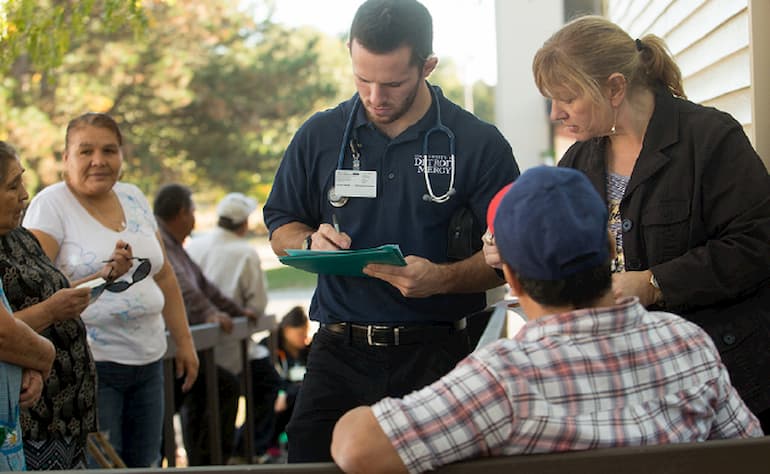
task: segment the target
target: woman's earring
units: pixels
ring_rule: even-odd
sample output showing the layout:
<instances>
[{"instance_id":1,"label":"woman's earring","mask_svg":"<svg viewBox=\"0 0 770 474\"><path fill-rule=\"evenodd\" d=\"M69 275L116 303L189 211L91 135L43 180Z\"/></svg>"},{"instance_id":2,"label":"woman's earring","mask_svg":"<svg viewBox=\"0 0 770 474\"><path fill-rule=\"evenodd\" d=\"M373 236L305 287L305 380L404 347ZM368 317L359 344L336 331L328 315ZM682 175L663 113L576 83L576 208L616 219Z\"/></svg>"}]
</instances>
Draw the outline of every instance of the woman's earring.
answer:
<instances>
[{"instance_id":1,"label":"woman's earring","mask_svg":"<svg viewBox=\"0 0 770 474\"><path fill-rule=\"evenodd\" d=\"M616 126L617 114L617 110L614 110L613 123L611 128L609 132L610 137L611 136L616 134Z\"/></svg>"}]
</instances>

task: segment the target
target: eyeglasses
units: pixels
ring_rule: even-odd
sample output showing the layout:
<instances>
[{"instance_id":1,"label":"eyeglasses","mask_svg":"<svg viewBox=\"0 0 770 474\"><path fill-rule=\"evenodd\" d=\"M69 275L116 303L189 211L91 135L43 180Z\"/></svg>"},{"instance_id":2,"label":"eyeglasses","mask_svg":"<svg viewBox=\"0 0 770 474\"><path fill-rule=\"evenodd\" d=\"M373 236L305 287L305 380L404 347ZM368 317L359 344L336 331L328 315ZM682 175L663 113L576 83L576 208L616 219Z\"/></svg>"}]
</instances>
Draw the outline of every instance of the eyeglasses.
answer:
<instances>
[{"instance_id":1,"label":"eyeglasses","mask_svg":"<svg viewBox=\"0 0 770 474\"><path fill-rule=\"evenodd\" d=\"M97 298L105 291L116 293L123 292L125 291L133 285L146 278L149 274L152 268L151 261L147 258L133 257L130 259L139 261L139 266L134 270L130 281L126 280L112 281L106 282L92 288L90 297L91 301Z\"/></svg>"}]
</instances>

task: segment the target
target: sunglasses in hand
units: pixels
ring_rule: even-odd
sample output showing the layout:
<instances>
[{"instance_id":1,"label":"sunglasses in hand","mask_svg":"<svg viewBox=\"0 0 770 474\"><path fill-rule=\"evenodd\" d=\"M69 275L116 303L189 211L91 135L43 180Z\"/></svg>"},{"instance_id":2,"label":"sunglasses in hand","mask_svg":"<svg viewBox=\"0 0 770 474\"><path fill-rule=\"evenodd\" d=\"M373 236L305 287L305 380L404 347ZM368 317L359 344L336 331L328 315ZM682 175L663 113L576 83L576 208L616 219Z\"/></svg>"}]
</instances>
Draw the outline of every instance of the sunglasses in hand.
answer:
<instances>
[{"instance_id":1,"label":"sunglasses in hand","mask_svg":"<svg viewBox=\"0 0 770 474\"><path fill-rule=\"evenodd\" d=\"M106 280L99 278L80 285L78 287L87 286L91 288L90 299L91 303L105 291L116 293L123 292L133 285L146 278L150 273L152 266L149 258L132 257L131 260L137 260L139 264L132 274L131 280Z\"/></svg>"}]
</instances>

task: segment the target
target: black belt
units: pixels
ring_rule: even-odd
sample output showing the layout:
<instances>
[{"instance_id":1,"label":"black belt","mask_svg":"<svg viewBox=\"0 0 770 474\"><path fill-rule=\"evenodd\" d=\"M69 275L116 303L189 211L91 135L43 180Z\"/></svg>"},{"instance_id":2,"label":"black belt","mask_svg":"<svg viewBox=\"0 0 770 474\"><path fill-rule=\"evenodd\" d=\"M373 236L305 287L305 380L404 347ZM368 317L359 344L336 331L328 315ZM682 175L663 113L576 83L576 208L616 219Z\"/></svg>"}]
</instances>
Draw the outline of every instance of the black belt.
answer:
<instances>
[{"instance_id":1,"label":"black belt","mask_svg":"<svg viewBox=\"0 0 770 474\"><path fill-rule=\"evenodd\" d=\"M350 330L353 343L371 346L393 346L422 344L438 338L443 338L464 330L466 326L466 317L453 323L445 325L424 325L402 326L366 325L345 322L333 323L321 323L321 328L338 335L347 335Z\"/></svg>"}]
</instances>

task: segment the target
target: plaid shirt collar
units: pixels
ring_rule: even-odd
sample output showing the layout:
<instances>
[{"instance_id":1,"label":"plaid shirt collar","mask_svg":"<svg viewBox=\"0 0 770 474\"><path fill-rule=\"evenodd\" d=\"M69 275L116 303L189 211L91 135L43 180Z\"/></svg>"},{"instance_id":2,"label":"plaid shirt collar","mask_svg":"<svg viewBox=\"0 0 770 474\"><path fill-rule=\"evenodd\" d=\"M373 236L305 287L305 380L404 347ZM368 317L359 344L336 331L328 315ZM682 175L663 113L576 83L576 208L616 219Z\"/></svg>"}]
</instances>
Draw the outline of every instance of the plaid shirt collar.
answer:
<instances>
[{"instance_id":1,"label":"plaid shirt collar","mask_svg":"<svg viewBox=\"0 0 770 474\"><path fill-rule=\"evenodd\" d=\"M578 333L597 335L605 333L609 334L622 332L640 324L642 317L646 314L646 310L639 302L638 297L627 297L617 300L615 305L608 307L596 307L549 315L527 322L514 339L521 342L534 341L544 337Z\"/></svg>"}]
</instances>

